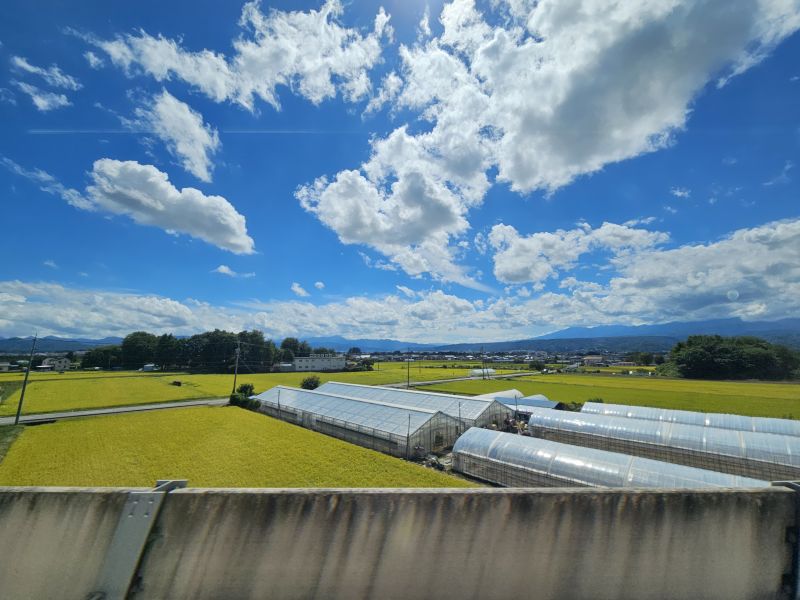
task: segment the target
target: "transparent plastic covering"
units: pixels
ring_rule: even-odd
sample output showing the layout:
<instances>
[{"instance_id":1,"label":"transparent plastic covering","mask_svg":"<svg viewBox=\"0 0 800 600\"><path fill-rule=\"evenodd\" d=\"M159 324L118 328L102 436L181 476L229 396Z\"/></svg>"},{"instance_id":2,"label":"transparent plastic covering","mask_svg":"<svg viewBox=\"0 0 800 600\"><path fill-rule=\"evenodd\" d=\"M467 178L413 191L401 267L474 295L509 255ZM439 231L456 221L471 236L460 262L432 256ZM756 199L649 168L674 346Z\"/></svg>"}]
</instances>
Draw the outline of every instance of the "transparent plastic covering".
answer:
<instances>
[{"instance_id":1,"label":"transparent plastic covering","mask_svg":"<svg viewBox=\"0 0 800 600\"><path fill-rule=\"evenodd\" d=\"M328 382L318 387L317 391L403 406L438 411L472 424L477 421L483 421L488 416L495 418L498 413L508 412L503 405L484 399L479 400L470 397L393 388L333 382Z\"/></svg>"},{"instance_id":2,"label":"transparent plastic covering","mask_svg":"<svg viewBox=\"0 0 800 600\"><path fill-rule=\"evenodd\" d=\"M764 481L618 453L576 446L535 438L477 428L471 428L458 439L453 449L455 467L470 465L468 475L481 478L482 461L495 462L495 468L487 472L495 473L491 480L500 483L503 476L496 466L500 464L527 472L531 481L551 485L565 485L648 488L768 487L769 483ZM525 479L515 472L512 479L517 484ZM468 456L469 461L459 459Z\"/></svg>"},{"instance_id":3,"label":"transparent plastic covering","mask_svg":"<svg viewBox=\"0 0 800 600\"><path fill-rule=\"evenodd\" d=\"M520 412L526 412L526 409L533 408L547 408L551 409L555 408L558 404L557 402L549 400L544 395L536 395L515 399L498 397L496 399L512 409L516 409Z\"/></svg>"},{"instance_id":4,"label":"transparent plastic covering","mask_svg":"<svg viewBox=\"0 0 800 600\"><path fill-rule=\"evenodd\" d=\"M576 412L556 411L544 409L532 409L528 427L539 427L592 436L597 436L705 453L721 455L742 459L789 466L793 468L800 468L800 438L791 436L716 428L696 425Z\"/></svg>"},{"instance_id":5,"label":"transparent plastic covering","mask_svg":"<svg viewBox=\"0 0 800 600\"><path fill-rule=\"evenodd\" d=\"M800 437L800 421L785 419L746 416L717 413L704 413L698 412L623 405L588 402L582 407L582 412L586 413L687 424L724 429L729 429Z\"/></svg>"},{"instance_id":6,"label":"transparent plastic covering","mask_svg":"<svg viewBox=\"0 0 800 600\"><path fill-rule=\"evenodd\" d=\"M365 427L386 433L405 437L409 432L413 434L425 425L438 411L394 406L387 404L323 393L317 390L306 390L281 386L277 386L255 397L263 403L284 409L293 409Z\"/></svg>"}]
</instances>

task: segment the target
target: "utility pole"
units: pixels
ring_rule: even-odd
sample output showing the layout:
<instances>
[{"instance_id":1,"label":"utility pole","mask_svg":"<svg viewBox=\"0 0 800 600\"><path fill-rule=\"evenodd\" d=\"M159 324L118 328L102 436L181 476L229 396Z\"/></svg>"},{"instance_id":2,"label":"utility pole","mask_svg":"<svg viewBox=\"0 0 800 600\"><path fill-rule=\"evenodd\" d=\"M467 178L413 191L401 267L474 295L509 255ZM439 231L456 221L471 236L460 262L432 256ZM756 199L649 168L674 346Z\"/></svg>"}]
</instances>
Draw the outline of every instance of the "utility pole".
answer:
<instances>
[{"instance_id":1,"label":"utility pole","mask_svg":"<svg viewBox=\"0 0 800 600\"><path fill-rule=\"evenodd\" d=\"M18 425L23 405L26 388L29 376L32 366L32 362L38 335L38 331L34 336L26 372L23 384L15 418L14 425Z\"/></svg>"},{"instance_id":2,"label":"utility pole","mask_svg":"<svg viewBox=\"0 0 800 600\"><path fill-rule=\"evenodd\" d=\"M237 346L235 352L235 368L234 373L233 388L231 394L235 393L236 389L236 385L238 373L239 360L240 354L240 342L241 341L237 340Z\"/></svg>"},{"instance_id":3,"label":"utility pole","mask_svg":"<svg viewBox=\"0 0 800 600\"><path fill-rule=\"evenodd\" d=\"M406 460L409 460L410 454L410 435L411 419L411 415L409 412L408 417L407 442L406 447Z\"/></svg>"}]
</instances>

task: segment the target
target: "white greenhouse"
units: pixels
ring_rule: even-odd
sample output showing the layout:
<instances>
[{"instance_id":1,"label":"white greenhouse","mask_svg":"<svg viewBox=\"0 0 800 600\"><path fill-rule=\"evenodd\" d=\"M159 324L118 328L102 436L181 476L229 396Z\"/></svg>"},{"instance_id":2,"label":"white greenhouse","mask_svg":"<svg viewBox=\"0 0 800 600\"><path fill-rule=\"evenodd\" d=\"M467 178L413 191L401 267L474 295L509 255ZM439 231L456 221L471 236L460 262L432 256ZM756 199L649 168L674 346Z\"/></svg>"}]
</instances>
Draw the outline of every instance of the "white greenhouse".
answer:
<instances>
[{"instance_id":1,"label":"white greenhouse","mask_svg":"<svg viewBox=\"0 0 800 600\"><path fill-rule=\"evenodd\" d=\"M696 425L708 427L784 435L800 437L800 421L787 419L745 416L719 413L705 413L681 410L662 409L647 407L588 402L582 407L582 412L586 413Z\"/></svg>"},{"instance_id":2,"label":"white greenhouse","mask_svg":"<svg viewBox=\"0 0 800 600\"><path fill-rule=\"evenodd\" d=\"M400 457L411 458L445 450L453 445L459 433L459 423L456 419L436 410L412 408L315 391L278 386L254 397L261 402L259 412L365 447Z\"/></svg>"},{"instance_id":3,"label":"white greenhouse","mask_svg":"<svg viewBox=\"0 0 800 600\"><path fill-rule=\"evenodd\" d=\"M533 409L529 419L528 429L532 436L559 442L618 452L747 477L766 480L800 479L800 438L773 434L757 433L656 421L541 409Z\"/></svg>"},{"instance_id":4,"label":"white greenhouse","mask_svg":"<svg viewBox=\"0 0 800 600\"><path fill-rule=\"evenodd\" d=\"M440 411L459 420L462 425L460 433L473 426L479 427L502 426L506 418L512 416L512 411L502 403L489 399L477 399L471 397L404 389L333 382L328 382L318 387L317 391L412 408Z\"/></svg>"},{"instance_id":5,"label":"white greenhouse","mask_svg":"<svg viewBox=\"0 0 800 600\"><path fill-rule=\"evenodd\" d=\"M769 482L612 452L576 446L535 438L477 428L472 428L459 438L453 449L453 469L467 476L506 487L587 487L660 488L769 487Z\"/></svg>"}]
</instances>

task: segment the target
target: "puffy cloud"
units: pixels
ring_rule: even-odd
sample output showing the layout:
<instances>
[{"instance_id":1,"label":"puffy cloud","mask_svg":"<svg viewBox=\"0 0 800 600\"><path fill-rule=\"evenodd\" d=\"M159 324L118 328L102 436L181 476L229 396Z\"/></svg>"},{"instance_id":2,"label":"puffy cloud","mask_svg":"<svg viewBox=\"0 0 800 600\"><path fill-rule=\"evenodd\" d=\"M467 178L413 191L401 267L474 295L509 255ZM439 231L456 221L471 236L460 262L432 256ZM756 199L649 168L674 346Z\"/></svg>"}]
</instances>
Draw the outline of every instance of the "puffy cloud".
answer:
<instances>
[{"instance_id":1,"label":"puffy cloud","mask_svg":"<svg viewBox=\"0 0 800 600\"><path fill-rule=\"evenodd\" d=\"M95 162L91 175L93 182L87 189L87 196L97 207L112 213L126 215L139 224L155 226L170 232L183 233L238 254L253 254L254 243L247 233L245 219L224 197L204 194L195 188L178 189L170 183L167 174L150 165L142 165L135 161L121 161L105 158Z\"/></svg>"},{"instance_id":2,"label":"puffy cloud","mask_svg":"<svg viewBox=\"0 0 800 600\"><path fill-rule=\"evenodd\" d=\"M37 109L42 112L47 112L59 108L72 105L69 99L63 94L48 92L42 90L36 86L24 82L16 81L12 81L13 84L29 96Z\"/></svg>"},{"instance_id":3,"label":"puffy cloud","mask_svg":"<svg viewBox=\"0 0 800 600\"><path fill-rule=\"evenodd\" d=\"M689 198L691 194L691 190L687 188L679 187L673 187L670 191L671 195L675 196L675 197L684 199Z\"/></svg>"},{"instance_id":4,"label":"puffy cloud","mask_svg":"<svg viewBox=\"0 0 800 600\"><path fill-rule=\"evenodd\" d=\"M303 300L250 302L233 307L215 306L193 300L180 301L153 295L66 288L52 283L0 282L0 335L26 335L36 328L43 334L86 336L123 335L135 329L188 334L217 327L232 330L259 328L272 337L339 335L350 337L387 338L424 342L493 341L536 335L567 326L608 323L635 324L741 316L744 320L770 320L796 315L800 309L800 218L739 230L715 242L668 249L651 248L609 261L615 272L607 284L581 281L574 277L563 278L559 292L530 293L524 291L486 301L472 301L439 291L419 292L398 287L398 293L375 297L360 296L318 305Z\"/></svg>"},{"instance_id":5,"label":"puffy cloud","mask_svg":"<svg viewBox=\"0 0 800 600\"><path fill-rule=\"evenodd\" d=\"M113 214L128 215L135 223L158 227L170 233L183 233L237 254L253 254L254 242L247 232L245 219L224 197L204 194L195 188L178 189L170 183L167 174L150 165L142 165L135 161L119 161L106 158L95 161L90 175L93 181L84 194L65 186L43 170L27 170L6 157L0 157L0 163L12 172L36 183L42 191L59 196L72 206L84 210L102 210Z\"/></svg>"},{"instance_id":6,"label":"puffy cloud","mask_svg":"<svg viewBox=\"0 0 800 600\"><path fill-rule=\"evenodd\" d=\"M11 59L12 66L19 71L37 75L41 77L51 86L76 91L82 88L82 85L73 77L64 73L55 65L45 68L34 66L25 57L13 56Z\"/></svg>"},{"instance_id":7,"label":"puffy cloud","mask_svg":"<svg viewBox=\"0 0 800 600\"><path fill-rule=\"evenodd\" d=\"M293 293L299 297L307 297L311 295L307 292L298 282L293 282L290 288Z\"/></svg>"},{"instance_id":8,"label":"puffy cloud","mask_svg":"<svg viewBox=\"0 0 800 600\"><path fill-rule=\"evenodd\" d=\"M250 278L255 277L255 273L251 272L244 273L240 273L235 271L226 265L223 264L212 270L211 272L223 275L234 278Z\"/></svg>"},{"instance_id":9,"label":"puffy cloud","mask_svg":"<svg viewBox=\"0 0 800 600\"><path fill-rule=\"evenodd\" d=\"M230 58L206 49L195 52L184 49L180 43L160 36L154 37L142 31L106 41L84 36L87 40L106 53L113 64L123 68L129 73L143 72L161 82L175 78L185 81L217 102L232 101L253 111L257 97L279 109L278 87L283 86L317 104L339 94L347 101L356 101L366 96L370 90L369 70L379 62L381 55L381 39L392 36L388 16L381 8L374 20L373 30L365 35L354 29L343 27L337 20L344 10L339 0L327 0L319 10L285 12L273 9L264 15L257 1L245 3L239 23L245 32L233 41L234 53Z\"/></svg>"},{"instance_id":10,"label":"puffy cloud","mask_svg":"<svg viewBox=\"0 0 800 600\"><path fill-rule=\"evenodd\" d=\"M595 172L604 166L665 147L686 124L692 102L714 78L736 76L763 58L772 48L800 26L800 11L795 0L742 0L732 12L728 0L690 0L663 2L580 0L515 1L491 4L502 17L485 19L472 0L454 0L443 8L440 18L442 33L437 37L422 36L414 47L400 47L402 87L393 80L381 89L371 110L391 97L394 109L411 109L430 127L412 135L404 124L383 138L372 140L372 156L358 169L345 170L301 188L297 194L304 207L337 233L344 243L364 244L377 249L412 275L426 272L438 279L474 284L466 269L456 265L459 255L453 248L468 229L468 211L481 203L490 184L487 173L496 168L497 180L520 192L542 190L551 193L582 175ZM419 248L435 246L439 260L425 262ZM422 208L414 203L414 198L425 199Z\"/></svg>"},{"instance_id":11,"label":"puffy cloud","mask_svg":"<svg viewBox=\"0 0 800 600\"><path fill-rule=\"evenodd\" d=\"M668 241L668 234L606 222L594 230L586 223L573 230L558 230L554 232L541 232L522 237L513 226L501 224L493 227L489 235L489 242L496 251L494 258L494 273L498 280L507 283L541 282L551 277L556 277L559 271L571 269L582 255L597 249L606 250L617 256L638 252Z\"/></svg>"},{"instance_id":12,"label":"puffy cloud","mask_svg":"<svg viewBox=\"0 0 800 600\"><path fill-rule=\"evenodd\" d=\"M319 290L321 290L325 288L325 286L324 282L320 281L317 281L314 283L314 287Z\"/></svg>"},{"instance_id":13,"label":"puffy cloud","mask_svg":"<svg viewBox=\"0 0 800 600\"><path fill-rule=\"evenodd\" d=\"M177 99L164 89L161 94L154 96L148 106L137 108L136 113L139 120L137 124L151 131L163 141L171 154L180 160L183 168L205 182L211 181L211 171L213 167L210 156L219 149L220 144L217 130L203 122L203 117L185 103Z\"/></svg>"}]
</instances>

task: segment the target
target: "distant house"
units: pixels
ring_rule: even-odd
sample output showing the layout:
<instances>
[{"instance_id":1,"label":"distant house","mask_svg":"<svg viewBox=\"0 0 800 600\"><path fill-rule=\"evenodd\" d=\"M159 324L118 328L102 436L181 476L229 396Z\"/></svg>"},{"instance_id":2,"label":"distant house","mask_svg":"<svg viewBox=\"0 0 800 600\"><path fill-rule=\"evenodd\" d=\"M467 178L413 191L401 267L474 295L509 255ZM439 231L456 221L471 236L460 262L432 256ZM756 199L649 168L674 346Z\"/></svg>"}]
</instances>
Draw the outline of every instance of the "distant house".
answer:
<instances>
[{"instance_id":1,"label":"distant house","mask_svg":"<svg viewBox=\"0 0 800 600\"><path fill-rule=\"evenodd\" d=\"M346 363L346 359L344 355L326 354L312 354L311 356L305 357L295 357L293 364L295 371L337 371L344 370Z\"/></svg>"},{"instance_id":2,"label":"distant house","mask_svg":"<svg viewBox=\"0 0 800 600\"><path fill-rule=\"evenodd\" d=\"M584 365L589 366L599 366L605 362L605 358L601 355L588 355L583 357L582 361Z\"/></svg>"},{"instance_id":3,"label":"distant house","mask_svg":"<svg viewBox=\"0 0 800 600\"><path fill-rule=\"evenodd\" d=\"M63 371L67 370L71 368L71 363L70 359L63 357L50 357L44 359L40 368L40 370L50 370Z\"/></svg>"},{"instance_id":4,"label":"distant house","mask_svg":"<svg viewBox=\"0 0 800 600\"><path fill-rule=\"evenodd\" d=\"M10 369L10 363L6 362L0 362L0 372L8 372Z\"/></svg>"}]
</instances>

